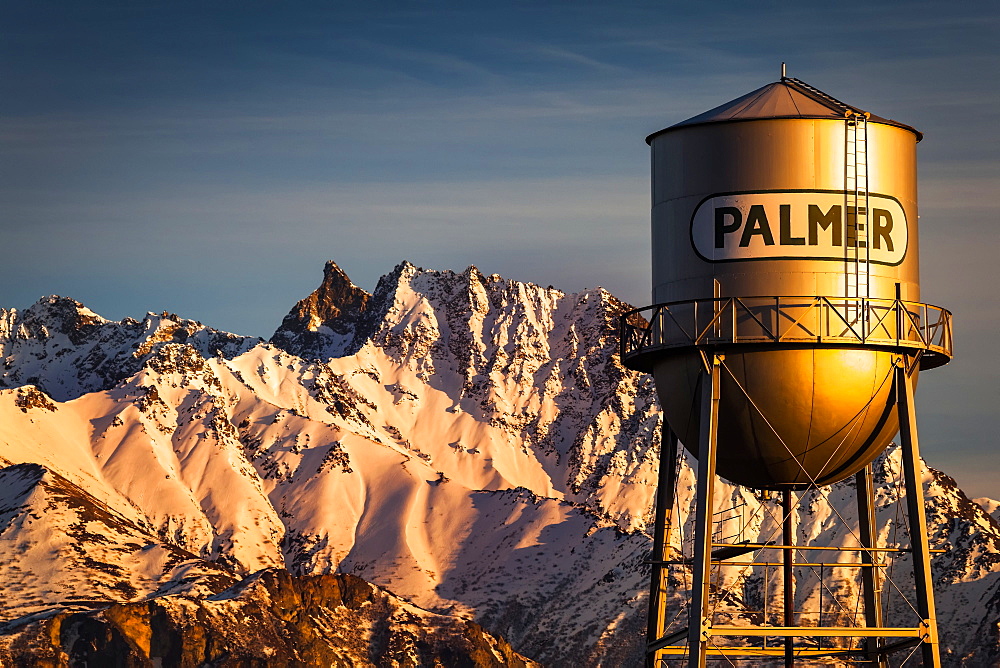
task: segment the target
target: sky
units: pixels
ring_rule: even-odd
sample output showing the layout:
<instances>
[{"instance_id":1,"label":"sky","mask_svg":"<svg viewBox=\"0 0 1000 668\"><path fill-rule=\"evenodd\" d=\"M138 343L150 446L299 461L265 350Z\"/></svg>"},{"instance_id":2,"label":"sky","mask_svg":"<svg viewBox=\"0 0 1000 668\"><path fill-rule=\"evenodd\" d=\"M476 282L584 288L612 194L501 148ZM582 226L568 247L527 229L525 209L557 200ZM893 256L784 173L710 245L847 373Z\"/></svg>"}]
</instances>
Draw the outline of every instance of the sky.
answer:
<instances>
[{"instance_id":1,"label":"sky","mask_svg":"<svg viewBox=\"0 0 1000 668\"><path fill-rule=\"evenodd\" d=\"M970 495L1000 497L1000 415L998 259L1000 248L1000 11L995 2L754 3L570 2L451 3L441 2L48 2L7 0L0 13L0 308L25 308L45 294L73 297L109 319L167 310L224 330L267 338L295 302L317 287L325 260L333 259L362 287L372 291L380 277L404 259L426 268L462 270L472 263L489 274L576 291L601 285L637 307L650 302L648 135L778 79L783 60L789 73L855 106L913 125L926 135L919 147L922 299L954 311L956 360L922 376L918 395L921 447L927 462L952 474Z\"/></svg>"}]
</instances>

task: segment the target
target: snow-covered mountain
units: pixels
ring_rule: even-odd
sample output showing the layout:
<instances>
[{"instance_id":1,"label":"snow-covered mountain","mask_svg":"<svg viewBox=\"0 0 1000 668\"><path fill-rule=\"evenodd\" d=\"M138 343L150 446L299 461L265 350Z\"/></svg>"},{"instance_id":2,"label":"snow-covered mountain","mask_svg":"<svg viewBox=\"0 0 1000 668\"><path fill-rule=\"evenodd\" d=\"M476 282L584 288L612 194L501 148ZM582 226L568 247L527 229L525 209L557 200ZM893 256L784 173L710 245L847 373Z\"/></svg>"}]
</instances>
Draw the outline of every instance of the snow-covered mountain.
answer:
<instances>
[{"instance_id":1,"label":"snow-covered mountain","mask_svg":"<svg viewBox=\"0 0 1000 668\"><path fill-rule=\"evenodd\" d=\"M74 301L50 296L24 311L0 311L0 465L0 579L4 585L3 619L9 643L25 642L56 614L87 613L112 602L148 605L151 595L178 601L205 601L261 569L286 569L296 577L350 572L428 611L473 621L508 640L517 652L550 665L636 665L644 642L649 536L661 420L651 377L625 370L617 360L616 318L629 307L602 289L573 294L482 274L472 266L462 273L423 270L405 262L383 277L372 295L359 288L331 261L318 290L294 306L269 342L227 334L169 314L119 322L106 321ZM925 471L933 546L949 550L934 559L942 637L952 665L991 665L1000 658L1000 527L981 505L969 501L947 476L929 469ZM849 540L837 513L855 523L852 492L843 484L812 495L797 518L803 542ZM830 613L856 609L858 588L847 569L824 574L796 592L801 607L825 605ZM881 540L905 543L898 519L898 455L891 449L879 464ZM770 501L724 485L720 509L737 507L743 539L768 535ZM723 607L736 617L769 586L762 574L726 570L730 592ZM691 461L682 460L680 505L685 517L694 494ZM905 591L909 565L899 558L894 577ZM686 579L677 567L678 596ZM907 613L900 599L890 614Z\"/></svg>"},{"instance_id":2,"label":"snow-covered mountain","mask_svg":"<svg viewBox=\"0 0 1000 668\"><path fill-rule=\"evenodd\" d=\"M229 358L243 353L260 343L260 339L235 335L206 327L200 323L165 312L159 315L148 313L142 321L127 318L119 322L106 320L73 299L52 296L43 298L26 310L0 309L0 354L3 358L2 387L40 384L51 397L63 401L94 391L108 389L121 380L137 373L151 354L168 343L184 343L204 356Z\"/></svg>"}]
</instances>

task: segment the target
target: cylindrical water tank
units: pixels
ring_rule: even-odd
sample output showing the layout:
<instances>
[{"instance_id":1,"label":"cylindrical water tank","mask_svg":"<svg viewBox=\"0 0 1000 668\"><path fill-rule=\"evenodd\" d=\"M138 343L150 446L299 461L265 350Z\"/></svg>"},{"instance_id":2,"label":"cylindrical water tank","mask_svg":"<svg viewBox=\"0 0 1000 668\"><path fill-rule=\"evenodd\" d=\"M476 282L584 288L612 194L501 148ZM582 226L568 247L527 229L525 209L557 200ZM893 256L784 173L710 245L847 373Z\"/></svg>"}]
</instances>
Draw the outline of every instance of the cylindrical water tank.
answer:
<instances>
[{"instance_id":1,"label":"cylindrical water tank","mask_svg":"<svg viewBox=\"0 0 1000 668\"><path fill-rule=\"evenodd\" d=\"M796 80L784 79L646 138L652 149L652 255L654 303L675 305L657 327L677 327L686 332L684 308L703 308L690 334L725 340L727 328L761 327L760 344L718 348L724 353L719 419L717 473L727 479L756 488L776 489L837 482L861 469L886 447L898 428L894 407L892 372L899 355L892 347L849 341L834 330L868 327L883 313L885 337L891 339L900 317L888 304L919 301L916 163L916 144L922 135L906 125L861 112ZM696 454L700 429L698 399L704 364L703 349L683 348L657 355L651 365L667 422L689 450ZM883 312L871 309L884 299Z\"/></svg>"}]
</instances>

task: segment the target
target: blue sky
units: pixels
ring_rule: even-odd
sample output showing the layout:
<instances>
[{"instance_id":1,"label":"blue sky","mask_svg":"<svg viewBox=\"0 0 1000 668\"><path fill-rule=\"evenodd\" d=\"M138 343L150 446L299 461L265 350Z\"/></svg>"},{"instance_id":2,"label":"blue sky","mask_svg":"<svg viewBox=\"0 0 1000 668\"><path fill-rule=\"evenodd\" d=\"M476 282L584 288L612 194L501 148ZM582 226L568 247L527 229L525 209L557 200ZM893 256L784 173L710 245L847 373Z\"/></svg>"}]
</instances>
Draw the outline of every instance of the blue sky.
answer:
<instances>
[{"instance_id":1,"label":"blue sky","mask_svg":"<svg viewBox=\"0 0 1000 668\"><path fill-rule=\"evenodd\" d=\"M167 309L229 331L268 337L294 302L316 287L325 260L334 259L367 290L403 258L429 268L461 270L471 263L488 272L572 291L601 285L638 306L649 302L648 153L644 136L777 79L782 60L790 73L849 103L915 126L926 134L919 148L923 298L956 312L956 361L920 379L922 447L929 462L953 474L970 493L1000 497L996 451L1000 420L1000 365L993 341L1000 328L1000 300L996 295L1000 177L1000 12L994 3L867 3L847 9L825 3L520 2L485 4L428 2L325 3L11 2L0 9L0 306L24 308L46 293L72 296L111 319Z\"/></svg>"}]
</instances>

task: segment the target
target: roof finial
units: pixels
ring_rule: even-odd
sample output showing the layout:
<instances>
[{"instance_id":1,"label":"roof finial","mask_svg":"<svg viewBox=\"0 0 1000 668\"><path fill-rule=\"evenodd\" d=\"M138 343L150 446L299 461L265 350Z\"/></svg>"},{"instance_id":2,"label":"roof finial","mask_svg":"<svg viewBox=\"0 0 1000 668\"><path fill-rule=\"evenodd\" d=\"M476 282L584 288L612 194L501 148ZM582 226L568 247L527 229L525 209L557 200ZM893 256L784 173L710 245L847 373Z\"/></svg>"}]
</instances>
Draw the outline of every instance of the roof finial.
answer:
<instances>
[{"instance_id":1,"label":"roof finial","mask_svg":"<svg viewBox=\"0 0 1000 668\"><path fill-rule=\"evenodd\" d=\"M781 80L785 80L787 78L786 75L786 63L782 61L781 66Z\"/></svg>"}]
</instances>

